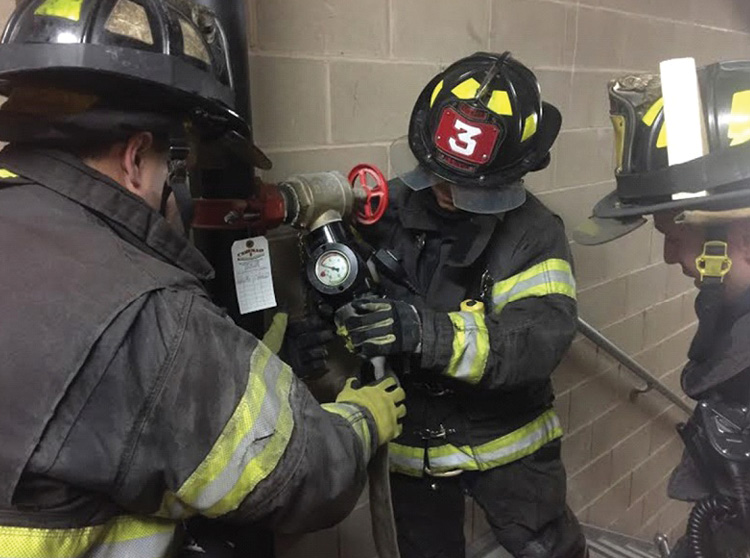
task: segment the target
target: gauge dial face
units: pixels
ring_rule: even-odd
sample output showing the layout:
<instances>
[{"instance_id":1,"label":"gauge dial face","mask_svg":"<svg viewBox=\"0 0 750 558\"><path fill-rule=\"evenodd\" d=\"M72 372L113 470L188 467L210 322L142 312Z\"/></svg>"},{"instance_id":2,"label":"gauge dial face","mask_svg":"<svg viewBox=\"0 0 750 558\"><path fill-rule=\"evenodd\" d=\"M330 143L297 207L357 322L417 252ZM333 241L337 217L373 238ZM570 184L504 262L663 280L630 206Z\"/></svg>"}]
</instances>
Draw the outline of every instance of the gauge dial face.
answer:
<instances>
[{"instance_id":1,"label":"gauge dial face","mask_svg":"<svg viewBox=\"0 0 750 558\"><path fill-rule=\"evenodd\" d=\"M334 250L323 253L318 259L315 265L315 273L317 278L324 286L335 287L345 282L348 278L351 272L351 263L345 254Z\"/></svg>"}]
</instances>

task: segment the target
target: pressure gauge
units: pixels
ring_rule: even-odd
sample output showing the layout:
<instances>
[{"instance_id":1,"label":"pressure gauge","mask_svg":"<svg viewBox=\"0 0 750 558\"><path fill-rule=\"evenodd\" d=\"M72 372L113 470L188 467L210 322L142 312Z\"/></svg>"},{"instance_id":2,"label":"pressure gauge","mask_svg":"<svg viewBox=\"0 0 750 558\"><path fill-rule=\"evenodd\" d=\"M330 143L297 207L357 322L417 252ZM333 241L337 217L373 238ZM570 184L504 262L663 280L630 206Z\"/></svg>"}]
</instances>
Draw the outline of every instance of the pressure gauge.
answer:
<instances>
[{"instance_id":1,"label":"pressure gauge","mask_svg":"<svg viewBox=\"0 0 750 558\"><path fill-rule=\"evenodd\" d=\"M322 284L331 287L335 287L344 283L351 273L351 263L345 254L337 250L331 250L324 253L320 256L315 264L315 272L318 279Z\"/></svg>"},{"instance_id":2,"label":"pressure gauge","mask_svg":"<svg viewBox=\"0 0 750 558\"><path fill-rule=\"evenodd\" d=\"M338 243L325 243L312 253L307 266L307 272L311 285L322 294L331 295L341 294L354 284L360 271L357 257L349 247Z\"/></svg>"}]
</instances>

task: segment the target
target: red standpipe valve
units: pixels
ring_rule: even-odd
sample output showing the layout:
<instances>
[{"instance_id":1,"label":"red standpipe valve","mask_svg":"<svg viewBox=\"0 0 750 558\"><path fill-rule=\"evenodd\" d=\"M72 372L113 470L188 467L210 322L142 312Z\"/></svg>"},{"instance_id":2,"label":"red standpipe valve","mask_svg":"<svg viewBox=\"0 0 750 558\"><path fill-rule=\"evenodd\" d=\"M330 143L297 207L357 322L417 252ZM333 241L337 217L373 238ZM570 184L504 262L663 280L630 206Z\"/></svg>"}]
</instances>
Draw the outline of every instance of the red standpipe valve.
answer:
<instances>
[{"instance_id":1,"label":"red standpipe valve","mask_svg":"<svg viewBox=\"0 0 750 558\"><path fill-rule=\"evenodd\" d=\"M382 218L388 206L389 200L389 193L387 181L382 172L375 165L361 164L354 167L348 176L349 181L354 189L355 201L358 207L355 212L358 222L364 225L374 225Z\"/></svg>"},{"instance_id":2,"label":"red standpipe valve","mask_svg":"<svg viewBox=\"0 0 750 558\"><path fill-rule=\"evenodd\" d=\"M371 165L359 164L349 174L348 178L353 193L336 191L336 188L346 188L344 177L340 175L340 180L335 178L336 173L331 173L334 179L328 181L331 189L322 186L320 181L305 182L303 175L287 183L287 188L265 183L256 178L253 198L245 199L194 199L195 211L192 228L207 230L248 230L255 234L262 234L287 222L291 223L300 207L313 211L312 216L319 216L328 210L343 211L354 211L354 216L362 225L373 225L381 219L387 209L389 198L387 181L381 170ZM354 208L350 210L352 201L353 196ZM292 207L287 207L287 203L292 203ZM313 219L306 215L309 222ZM296 184L301 190L295 190Z\"/></svg>"}]
</instances>

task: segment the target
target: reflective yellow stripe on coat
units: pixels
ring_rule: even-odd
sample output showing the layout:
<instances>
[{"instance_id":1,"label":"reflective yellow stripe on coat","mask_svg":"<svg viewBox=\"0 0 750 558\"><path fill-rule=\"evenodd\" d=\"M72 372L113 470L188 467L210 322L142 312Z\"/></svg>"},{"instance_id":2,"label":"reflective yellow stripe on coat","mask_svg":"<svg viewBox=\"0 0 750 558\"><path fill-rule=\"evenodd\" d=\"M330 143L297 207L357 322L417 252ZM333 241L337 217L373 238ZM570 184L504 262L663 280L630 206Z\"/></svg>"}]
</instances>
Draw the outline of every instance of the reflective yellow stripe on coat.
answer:
<instances>
[{"instance_id":1,"label":"reflective yellow stripe on coat","mask_svg":"<svg viewBox=\"0 0 750 558\"><path fill-rule=\"evenodd\" d=\"M456 312L447 314L453 325L454 333L452 355L450 363L444 372L447 376L473 384L478 384L484 373L489 355L490 342L489 335L483 314L478 312Z\"/></svg>"},{"instance_id":2,"label":"reflective yellow stripe on coat","mask_svg":"<svg viewBox=\"0 0 750 558\"><path fill-rule=\"evenodd\" d=\"M209 454L176 493L166 495L159 515L174 518L188 517L196 512L208 517L217 517L236 510L244 500L275 468L283 455L291 436L294 424L290 400L293 383L293 376L290 368L275 357L265 345L259 343L251 357L249 378L244 395Z\"/></svg>"},{"instance_id":3,"label":"reflective yellow stripe on coat","mask_svg":"<svg viewBox=\"0 0 750 558\"><path fill-rule=\"evenodd\" d=\"M516 275L497 283L493 287L492 295L494 311L499 314L506 305L525 298L546 296L553 294L559 294L576 299L576 284L570 263L561 259L550 259L533 266Z\"/></svg>"},{"instance_id":4,"label":"reflective yellow stripe on coat","mask_svg":"<svg viewBox=\"0 0 750 558\"><path fill-rule=\"evenodd\" d=\"M576 285L571 266L567 261L560 259L549 259L494 285L492 294L493 312L499 315L508 303L531 297L538 297L554 294L560 294L576 299ZM447 314L453 325L454 334L451 360L444 371L445 375L475 385L479 383L484 375L490 351L490 338L484 315L479 312L454 312Z\"/></svg>"},{"instance_id":5,"label":"reflective yellow stripe on coat","mask_svg":"<svg viewBox=\"0 0 750 558\"><path fill-rule=\"evenodd\" d=\"M142 517L119 517L103 525L74 529L51 529L8 527L0 527L0 558L68 558L89 557L126 558L139 557L160 558L168 555L174 537L176 526L174 522L161 519Z\"/></svg>"},{"instance_id":6,"label":"reflective yellow stripe on coat","mask_svg":"<svg viewBox=\"0 0 750 558\"><path fill-rule=\"evenodd\" d=\"M543 446L564 435L559 420L554 410L549 410L530 423L511 433L479 446L456 446L448 444L428 448L429 465L431 472L438 473L456 470L477 471L487 470L516 461L535 452ZM424 448L407 446L392 442L389 446L390 454L391 470L412 476L422 476L424 464Z\"/></svg>"}]
</instances>

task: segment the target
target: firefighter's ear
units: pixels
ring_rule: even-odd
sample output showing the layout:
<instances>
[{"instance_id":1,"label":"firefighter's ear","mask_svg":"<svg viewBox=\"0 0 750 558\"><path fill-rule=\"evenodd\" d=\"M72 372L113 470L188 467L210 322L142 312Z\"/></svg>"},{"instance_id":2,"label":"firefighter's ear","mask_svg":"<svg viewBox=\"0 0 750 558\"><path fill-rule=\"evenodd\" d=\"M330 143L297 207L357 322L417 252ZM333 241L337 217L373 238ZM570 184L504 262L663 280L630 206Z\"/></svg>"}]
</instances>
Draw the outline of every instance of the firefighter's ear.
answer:
<instances>
[{"instance_id":1,"label":"firefighter's ear","mask_svg":"<svg viewBox=\"0 0 750 558\"><path fill-rule=\"evenodd\" d=\"M144 197L145 190L148 186L145 181L144 162L146 155L153 146L154 142L153 135L149 132L140 132L131 136L124 145L124 147L120 154L120 163L123 174L124 183L123 184L128 190L137 195Z\"/></svg>"}]
</instances>

